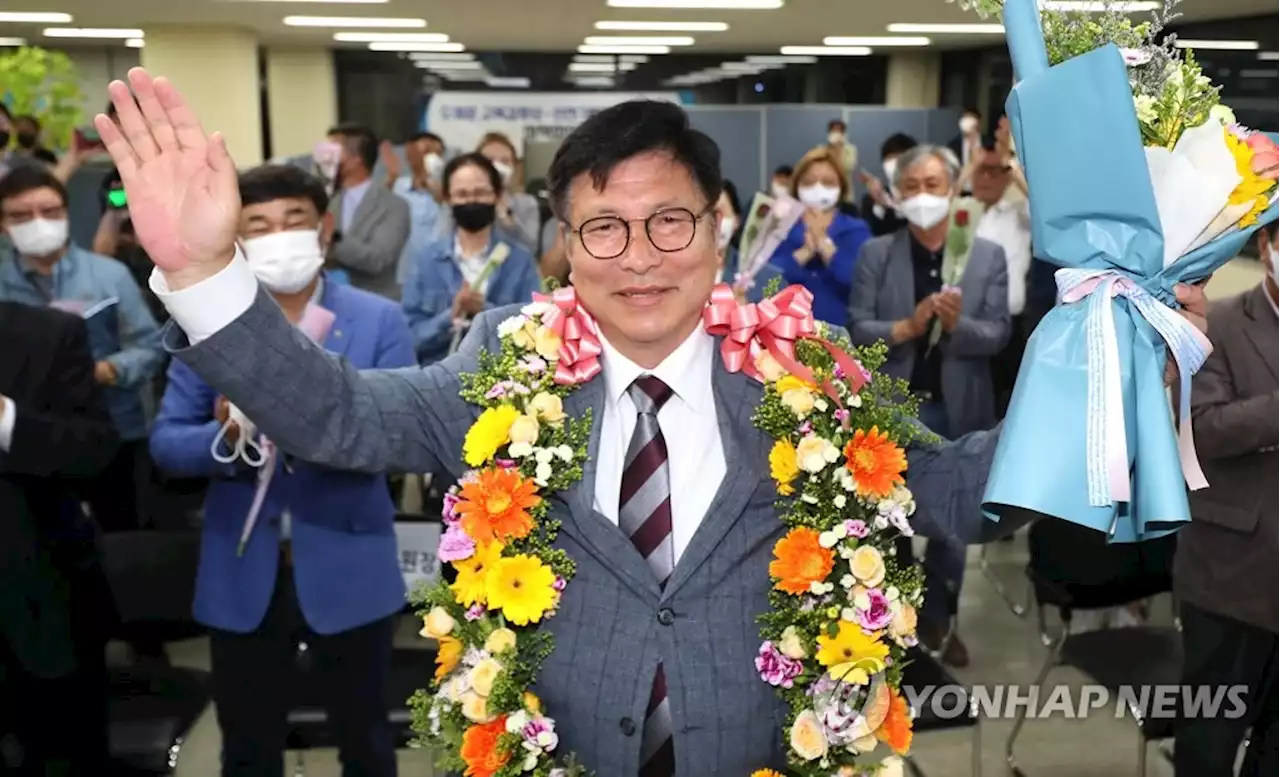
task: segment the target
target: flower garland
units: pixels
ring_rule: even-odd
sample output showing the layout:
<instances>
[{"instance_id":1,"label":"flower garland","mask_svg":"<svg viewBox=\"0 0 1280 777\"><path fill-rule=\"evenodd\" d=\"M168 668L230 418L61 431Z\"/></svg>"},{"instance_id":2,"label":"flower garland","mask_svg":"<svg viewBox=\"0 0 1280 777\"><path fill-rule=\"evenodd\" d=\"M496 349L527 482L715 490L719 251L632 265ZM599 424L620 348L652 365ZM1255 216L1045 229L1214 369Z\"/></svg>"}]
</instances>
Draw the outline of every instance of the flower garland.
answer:
<instances>
[{"instance_id":1,"label":"flower garland","mask_svg":"<svg viewBox=\"0 0 1280 777\"><path fill-rule=\"evenodd\" d=\"M904 486L905 446L914 434L899 382L868 372L884 363L884 347L860 350L861 364L826 338L812 319L812 295L795 286L757 305L739 305L730 286L718 286L704 316L708 332L724 336L722 349L728 369L744 371L767 386L754 423L776 440L768 460L780 497L779 512L789 531L776 545L770 566L772 611L761 616L763 638L755 668L789 705L788 756L795 777L897 777L911 739L911 717L899 689L906 648L915 644L915 613L923 595L920 570L896 562L894 540L911 534L912 496ZM561 400L600 371L594 325L568 288L532 303L499 326L499 353L481 352L476 371L462 376L462 398L484 409L465 436L463 458L471 469L446 496L439 558L457 570L454 583L442 581L413 595L424 618L423 636L439 641L433 686L414 695L414 728L423 743L440 752L439 767L474 777L575 777L587 771L571 757L557 753L555 725L529 688L553 646L550 634L535 627L555 613L561 591L574 575L573 561L552 546L560 523L549 516L545 494L567 488L582 478L592 417L567 418Z\"/></svg>"}]
</instances>

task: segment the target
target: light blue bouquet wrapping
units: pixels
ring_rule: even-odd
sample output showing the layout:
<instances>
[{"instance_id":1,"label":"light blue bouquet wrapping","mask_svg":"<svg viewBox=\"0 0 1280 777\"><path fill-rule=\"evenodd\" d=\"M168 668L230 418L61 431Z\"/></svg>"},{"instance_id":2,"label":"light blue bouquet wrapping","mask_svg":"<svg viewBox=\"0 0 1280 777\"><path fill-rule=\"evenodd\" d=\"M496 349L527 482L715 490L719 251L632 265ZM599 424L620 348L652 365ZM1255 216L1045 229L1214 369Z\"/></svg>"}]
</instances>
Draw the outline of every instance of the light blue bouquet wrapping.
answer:
<instances>
[{"instance_id":1,"label":"light blue bouquet wrapping","mask_svg":"<svg viewBox=\"0 0 1280 777\"><path fill-rule=\"evenodd\" d=\"M1113 542L1140 541L1166 535L1190 520L1186 489L1204 486L1190 434L1190 377L1208 355L1208 342L1175 313L1174 285L1201 281L1237 254L1258 227L1231 231L1166 265L1160 219L1123 56L1113 44L1049 68L1036 0L1005 0L1004 23L1017 80L1006 105L1016 147L1028 181L1034 255L1062 267L1056 275L1063 299L1042 321L1029 341L1001 436L983 504L988 517L1032 513L1056 517L1106 533ZM1176 427L1164 386L1166 352L1178 358L1181 383ZM1257 224L1276 220L1274 200Z\"/></svg>"}]
</instances>

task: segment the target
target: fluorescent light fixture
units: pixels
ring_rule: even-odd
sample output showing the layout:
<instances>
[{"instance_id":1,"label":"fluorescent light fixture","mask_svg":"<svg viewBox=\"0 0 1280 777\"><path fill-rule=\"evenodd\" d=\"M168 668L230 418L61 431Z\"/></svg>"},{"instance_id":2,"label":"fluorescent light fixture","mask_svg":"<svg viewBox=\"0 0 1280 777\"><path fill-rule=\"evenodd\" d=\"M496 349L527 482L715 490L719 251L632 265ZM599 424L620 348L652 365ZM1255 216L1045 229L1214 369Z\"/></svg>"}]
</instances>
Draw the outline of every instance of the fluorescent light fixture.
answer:
<instances>
[{"instance_id":1,"label":"fluorescent light fixture","mask_svg":"<svg viewBox=\"0 0 1280 777\"><path fill-rule=\"evenodd\" d=\"M1042 10L1048 10L1066 12L1101 13L1110 11L1122 13L1136 13L1152 11L1162 7L1162 3L1151 0L1141 0L1126 2L1098 2L1090 0L1041 0L1039 5Z\"/></svg>"},{"instance_id":2,"label":"fluorescent light fixture","mask_svg":"<svg viewBox=\"0 0 1280 777\"><path fill-rule=\"evenodd\" d=\"M607 0L607 6L621 8L701 9L764 10L777 9L783 7L785 0Z\"/></svg>"},{"instance_id":3,"label":"fluorescent light fixture","mask_svg":"<svg viewBox=\"0 0 1280 777\"><path fill-rule=\"evenodd\" d=\"M568 67L568 71L572 73L613 73L616 69L614 64L610 63L584 62L571 62Z\"/></svg>"},{"instance_id":4,"label":"fluorescent light fixture","mask_svg":"<svg viewBox=\"0 0 1280 777\"><path fill-rule=\"evenodd\" d=\"M143 30L135 28L128 29L120 28L47 28L42 31L43 37L58 38L90 38L113 39L142 38L144 34Z\"/></svg>"},{"instance_id":5,"label":"fluorescent light fixture","mask_svg":"<svg viewBox=\"0 0 1280 777\"><path fill-rule=\"evenodd\" d=\"M386 32L340 32L334 34L333 40L343 42L406 42L443 43L449 41L449 36L441 33L408 33Z\"/></svg>"},{"instance_id":6,"label":"fluorescent light fixture","mask_svg":"<svg viewBox=\"0 0 1280 777\"><path fill-rule=\"evenodd\" d=\"M1261 47L1257 41L1231 40L1187 39L1175 39L1175 45L1179 48L1201 50L1218 50L1257 51Z\"/></svg>"},{"instance_id":7,"label":"fluorescent light fixture","mask_svg":"<svg viewBox=\"0 0 1280 777\"><path fill-rule=\"evenodd\" d=\"M474 61L448 61L418 60L413 62L416 67L427 69L450 70L481 70L485 68L482 63Z\"/></svg>"},{"instance_id":8,"label":"fluorescent light fixture","mask_svg":"<svg viewBox=\"0 0 1280 777\"><path fill-rule=\"evenodd\" d=\"M364 28L425 28L427 24L426 20L418 18L361 17L286 16L282 22L287 26L311 27Z\"/></svg>"},{"instance_id":9,"label":"fluorescent light fixture","mask_svg":"<svg viewBox=\"0 0 1280 777\"><path fill-rule=\"evenodd\" d=\"M125 46L129 48L143 48L145 45L145 40L142 38L131 38L125 40Z\"/></svg>"},{"instance_id":10,"label":"fluorescent light fixture","mask_svg":"<svg viewBox=\"0 0 1280 777\"><path fill-rule=\"evenodd\" d=\"M35 23L68 24L73 21L72 15L65 13L41 12L0 12L0 22L11 23Z\"/></svg>"},{"instance_id":11,"label":"fluorescent light fixture","mask_svg":"<svg viewBox=\"0 0 1280 777\"><path fill-rule=\"evenodd\" d=\"M648 55L660 55L670 53L670 47L654 45L636 46L596 45L580 45L577 50L579 54L625 54Z\"/></svg>"},{"instance_id":12,"label":"fluorescent light fixture","mask_svg":"<svg viewBox=\"0 0 1280 777\"><path fill-rule=\"evenodd\" d=\"M649 57L644 55L628 54L619 55L618 59L622 62L641 64L649 61Z\"/></svg>"},{"instance_id":13,"label":"fluorescent light fixture","mask_svg":"<svg viewBox=\"0 0 1280 777\"><path fill-rule=\"evenodd\" d=\"M526 77L489 77L485 82L487 86L494 88L529 88L531 85L531 80Z\"/></svg>"},{"instance_id":14,"label":"fluorescent light fixture","mask_svg":"<svg viewBox=\"0 0 1280 777\"><path fill-rule=\"evenodd\" d=\"M409 59L417 61L449 61L453 62L474 60L474 54L470 53L441 53L419 52L414 52L409 54Z\"/></svg>"},{"instance_id":15,"label":"fluorescent light fixture","mask_svg":"<svg viewBox=\"0 0 1280 777\"><path fill-rule=\"evenodd\" d=\"M587 36L584 41L584 45L617 46L689 46L694 44L695 39L687 36Z\"/></svg>"},{"instance_id":16,"label":"fluorescent light fixture","mask_svg":"<svg viewBox=\"0 0 1280 777\"><path fill-rule=\"evenodd\" d=\"M374 42L367 45L369 50L376 51L405 52L464 52L465 46L460 43L426 43L404 42Z\"/></svg>"},{"instance_id":17,"label":"fluorescent light fixture","mask_svg":"<svg viewBox=\"0 0 1280 777\"><path fill-rule=\"evenodd\" d=\"M918 23L892 23L887 26L887 31L893 33L936 34L1004 34L1004 28L1002 24L994 23L951 24Z\"/></svg>"},{"instance_id":18,"label":"fluorescent light fixture","mask_svg":"<svg viewBox=\"0 0 1280 777\"><path fill-rule=\"evenodd\" d=\"M570 82L579 87L602 88L610 88L614 86L615 82L613 78L606 76L597 76L593 77L570 79Z\"/></svg>"},{"instance_id":19,"label":"fluorescent light fixture","mask_svg":"<svg viewBox=\"0 0 1280 777\"><path fill-rule=\"evenodd\" d=\"M823 39L823 45L837 47L860 46L899 47L909 47L930 46L931 40L927 37L915 37L905 36L901 37L831 36Z\"/></svg>"},{"instance_id":20,"label":"fluorescent light fixture","mask_svg":"<svg viewBox=\"0 0 1280 777\"><path fill-rule=\"evenodd\" d=\"M0 37L0 47L20 47L26 45L26 39L15 37Z\"/></svg>"},{"instance_id":21,"label":"fluorescent light fixture","mask_svg":"<svg viewBox=\"0 0 1280 777\"><path fill-rule=\"evenodd\" d=\"M816 63L819 59L814 56L795 56L773 55L752 55L746 57L746 62L765 65L810 64Z\"/></svg>"},{"instance_id":22,"label":"fluorescent light fixture","mask_svg":"<svg viewBox=\"0 0 1280 777\"><path fill-rule=\"evenodd\" d=\"M668 32L722 32L729 30L729 24L722 22L677 22L617 21L596 21L595 26L596 30L609 31L645 31Z\"/></svg>"},{"instance_id":23,"label":"fluorescent light fixture","mask_svg":"<svg viewBox=\"0 0 1280 777\"><path fill-rule=\"evenodd\" d=\"M1280 52L1272 51L1263 51L1258 53L1258 59L1265 61L1280 61Z\"/></svg>"},{"instance_id":24,"label":"fluorescent light fixture","mask_svg":"<svg viewBox=\"0 0 1280 777\"><path fill-rule=\"evenodd\" d=\"M815 46L782 46L779 52L784 55L817 56L869 56L873 51L868 47L855 46L849 47Z\"/></svg>"},{"instance_id":25,"label":"fluorescent light fixture","mask_svg":"<svg viewBox=\"0 0 1280 777\"><path fill-rule=\"evenodd\" d=\"M759 73L769 68L762 65L736 61L734 62L723 62L719 67L720 70L728 73Z\"/></svg>"}]
</instances>

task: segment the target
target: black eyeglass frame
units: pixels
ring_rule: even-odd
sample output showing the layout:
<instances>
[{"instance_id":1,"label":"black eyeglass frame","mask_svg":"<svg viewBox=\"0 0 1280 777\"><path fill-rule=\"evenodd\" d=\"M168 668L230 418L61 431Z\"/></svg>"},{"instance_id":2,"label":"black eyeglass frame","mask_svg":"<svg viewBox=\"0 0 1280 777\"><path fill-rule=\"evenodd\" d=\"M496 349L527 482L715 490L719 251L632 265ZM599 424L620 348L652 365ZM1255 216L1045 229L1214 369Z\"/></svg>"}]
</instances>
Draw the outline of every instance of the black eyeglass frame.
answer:
<instances>
[{"instance_id":1,"label":"black eyeglass frame","mask_svg":"<svg viewBox=\"0 0 1280 777\"><path fill-rule=\"evenodd\" d=\"M698 233L697 223L714 211L714 202L696 213L687 208L681 207L663 208L644 218L626 219L616 215L598 216L586 220L576 228L565 222L570 228L570 232L577 235L578 240L584 251L594 258L602 260L613 260L625 254L633 238L632 223L643 222L646 236L650 244L663 253L673 253L687 249L693 242ZM658 245L653 239L651 231L652 220L665 214L682 213L690 217L693 227L688 240L685 244L675 248L665 248ZM586 227L594 222L621 222L626 230L626 237L619 252L606 256L599 256L587 247L583 232Z\"/></svg>"}]
</instances>

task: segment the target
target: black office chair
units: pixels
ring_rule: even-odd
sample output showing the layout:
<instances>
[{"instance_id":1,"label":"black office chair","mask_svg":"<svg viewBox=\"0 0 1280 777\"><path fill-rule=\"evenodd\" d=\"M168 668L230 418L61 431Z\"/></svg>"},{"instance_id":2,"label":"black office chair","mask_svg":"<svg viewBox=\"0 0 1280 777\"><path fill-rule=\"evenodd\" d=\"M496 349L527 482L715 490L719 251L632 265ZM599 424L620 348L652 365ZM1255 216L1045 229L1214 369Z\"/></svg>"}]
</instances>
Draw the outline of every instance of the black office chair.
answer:
<instances>
[{"instance_id":1,"label":"black office chair","mask_svg":"<svg viewBox=\"0 0 1280 777\"><path fill-rule=\"evenodd\" d=\"M971 752L971 773L973 777L982 777L981 727L978 706L972 693L964 686L933 656L918 646L908 651L902 677L902 687L912 689L924 699L921 709L912 709L914 735L967 728L972 729ZM932 688L934 693L942 692L946 694L943 710L964 710L963 714L941 716L932 696L922 697L926 688ZM913 777L926 777L923 770L911 755L903 759ZM964 689L960 699L952 699L951 689ZM909 700L914 697L908 694L904 697Z\"/></svg>"},{"instance_id":2,"label":"black office chair","mask_svg":"<svg viewBox=\"0 0 1280 777\"><path fill-rule=\"evenodd\" d=\"M200 540L198 530L178 531L142 531L107 533L101 540L103 565L120 620L113 637L126 640L175 641L201 635L204 630L192 620L191 611ZM170 666L158 661L145 661L129 667L109 667L108 722L113 775L168 775L176 767L184 739L210 702L207 672Z\"/></svg>"},{"instance_id":3,"label":"black office chair","mask_svg":"<svg viewBox=\"0 0 1280 777\"><path fill-rule=\"evenodd\" d=\"M1050 648L1035 684L1040 687L1055 664L1073 666L1118 699L1121 688L1141 688L1159 685L1175 685L1180 681L1182 662L1181 636L1176 627L1138 626L1110 628L1075 634L1069 633L1073 612L1098 611L1129 605L1171 590L1171 572L1175 543L1174 535L1142 543L1108 544L1104 534L1063 520L1047 519L1035 522L1028 531L1030 558L1027 570L1037 604L1041 637ZM1173 720L1147 717L1144 710L1129 704L1127 710L1137 723L1139 736L1138 776L1145 776L1148 742L1172 736ZM1006 759L1013 775L1025 777L1014 756L1014 745L1029 712L1027 705L1019 705L1019 713L1005 746ZM1048 608L1057 608L1063 625L1057 636L1049 636L1043 615Z\"/></svg>"}]
</instances>

